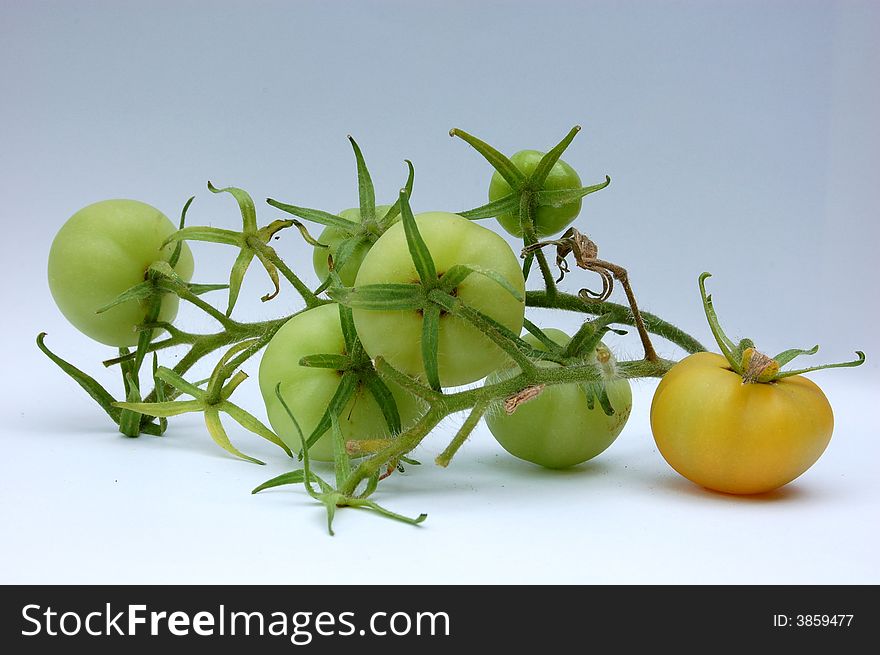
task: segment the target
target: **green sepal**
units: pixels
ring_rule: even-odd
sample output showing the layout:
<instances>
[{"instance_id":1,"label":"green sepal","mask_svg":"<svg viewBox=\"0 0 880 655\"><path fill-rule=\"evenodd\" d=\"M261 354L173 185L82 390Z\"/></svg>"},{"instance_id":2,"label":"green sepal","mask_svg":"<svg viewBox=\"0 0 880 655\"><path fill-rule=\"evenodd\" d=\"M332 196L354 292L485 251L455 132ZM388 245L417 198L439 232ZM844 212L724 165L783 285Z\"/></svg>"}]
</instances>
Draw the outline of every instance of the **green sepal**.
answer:
<instances>
[{"instance_id":1,"label":"green sepal","mask_svg":"<svg viewBox=\"0 0 880 655\"><path fill-rule=\"evenodd\" d=\"M866 360L865 352L860 351L856 351L857 360L814 366L801 369L779 372L774 379L782 379L793 376L816 371L834 368L841 368L856 367L862 365Z\"/></svg>"},{"instance_id":2,"label":"green sepal","mask_svg":"<svg viewBox=\"0 0 880 655\"><path fill-rule=\"evenodd\" d=\"M375 371L365 371L361 373L361 381L374 398L384 416L390 434L394 435L399 434L402 428L399 412L396 401L392 393L388 387Z\"/></svg>"},{"instance_id":3,"label":"green sepal","mask_svg":"<svg viewBox=\"0 0 880 655\"><path fill-rule=\"evenodd\" d=\"M153 352L151 371L154 383L154 394L157 402L163 403L169 400L166 395L165 390L166 385L164 381L158 377L158 356ZM160 416L158 424L160 435L166 431L168 423L167 418Z\"/></svg>"},{"instance_id":4,"label":"green sepal","mask_svg":"<svg viewBox=\"0 0 880 655\"><path fill-rule=\"evenodd\" d=\"M240 451L232 444L220 419L218 410L212 407L207 407L204 412L205 423L209 433L213 440L222 448L228 452L240 458L253 463L264 465L265 462L247 455Z\"/></svg>"},{"instance_id":5,"label":"green sepal","mask_svg":"<svg viewBox=\"0 0 880 655\"><path fill-rule=\"evenodd\" d=\"M221 290L229 289L229 284L208 284L188 283L186 285L190 292L197 296L214 291Z\"/></svg>"},{"instance_id":6,"label":"green sepal","mask_svg":"<svg viewBox=\"0 0 880 655\"><path fill-rule=\"evenodd\" d=\"M413 284L390 283L384 284L367 285L356 287L331 287L328 291L328 295L335 301L347 307L382 311L401 310L414 310L421 309L425 304L425 296L421 285Z\"/></svg>"},{"instance_id":7,"label":"green sepal","mask_svg":"<svg viewBox=\"0 0 880 655\"><path fill-rule=\"evenodd\" d=\"M340 323L343 335L346 351L350 358L354 359L361 355L363 351L362 346L358 337L351 308L344 305L340 304L339 309Z\"/></svg>"},{"instance_id":8,"label":"green sepal","mask_svg":"<svg viewBox=\"0 0 880 655\"><path fill-rule=\"evenodd\" d=\"M345 440L339 424L339 418L336 414L331 414L331 433L333 438L334 468L336 484L337 488L342 486L347 478L351 473L350 459L345 446Z\"/></svg>"},{"instance_id":9,"label":"green sepal","mask_svg":"<svg viewBox=\"0 0 880 655\"><path fill-rule=\"evenodd\" d=\"M524 302L524 297L505 277L496 271L484 268L474 265L466 265L458 264L453 266L445 273L441 279L440 288L447 292L450 292L472 274L479 274L491 280L500 286L519 302Z\"/></svg>"},{"instance_id":10,"label":"green sepal","mask_svg":"<svg viewBox=\"0 0 880 655\"><path fill-rule=\"evenodd\" d=\"M270 205L280 210L310 221L327 226L338 228L350 234L358 232L360 226L355 222L322 210L312 209L284 203L268 198L266 202Z\"/></svg>"},{"instance_id":11,"label":"green sepal","mask_svg":"<svg viewBox=\"0 0 880 655\"><path fill-rule=\"evenodd\" d=\"M585 356L593 352L600 342L602 338L609 330L608 325L613 321L614 317L610 312L597 317L590 321L585 321L578 330L564 349L563 354L566 357Z\"/></svg>"},{"instance_id":12,"label":"green sepal","mask_svg":"<svg viewBox=\"0 0 880 655\"><path fill-rule=\"evenodd\" d=\"M166 367L159 366L154 375L168 385L181 391L187 393L196 397L200 397L203 392L197 385L190 383L173 370Z\"/></svg>"},{"instance_id":13,"label":"green sepal","mask_svg":"<svg viewBox=\"0 0 880 655\"><path fill-rule=\"evenodd\" d=\"M316 238L312 237L307 228L303 223L297 220L292 220L293 225L297 228L304 240L310 245L317 248L328 248L329 246L320 242Z\"/></svg>"},{"instance_id":14,"label":"green sepal","mask_svg":"<svg viewBox=\"0 0 880 655\"><path fill-rule=\"evenodd\" d=\"M254 252L246 248L242 248L233 265L230 274L228 301L225 316L230 317L238 298L245 274L254 256Z\"/></svg>"},{"instance_id":15,"label":"green sepal","mask_svg":"<svg viewBox=\"0 0 880 655\"><path fill-rule=\"evenodd\" d=\"M510 159L485 142L464 131L454 127L449 133L451 137L457 137L462 139L472 147L488 161L499 173L512 189L519 190L522 186L526 176L512 163Z\"/></svg>"},{"instance_id":16,"label":"green sepal","mask_svg":"<svg viewBox=\"0 0 880 655\"><path fill-rule=\"evenodd\" d=\"M183 242L182 240L178 240L168 262L172 268L176 266L179 261L179 258L182 251ZM188 210L195 198L195 196L191 196L185 203L182 209L178 227L178 230L182 230L185 226L186 216Z\"/></svg>"},{"instance_id":17,"label":"green sepal","mask_svg":"<svg viewBox=\"0 0 880 655\"><path fill-rule=\"evenodd\" d=\"M298 363L300 366L314 368L322 368L343 371L349 369L352 360L347 355L331 354L315 354L302 357Z\"/></svg>"},{"instance_id":18,"label":"green sepal","mask_svg":"<svg viewBox=\"0 0 880 655\"><path fill-rule=\"evenodd\" d=\"M570 144L582 127L575 125L562 140L542 157L529 179L529 182L534 189L539 189L543 186L553 167Z\"/></svg>"},{"instance_id":19,"label":"green sepal","mask_svg":"<svg viewBox=\"0 0 880 655\"><path fill-rule=\"evenodd\" d=\"M543 190L536 192L536 200L538 205L547 206L558 207L582 198L597 191L604 189L611 183L611 177L606 175L605 181L598 184L586 187L568 189L550 190Z\"/></svg>"},{"instance_id":20,"label":"green sepal","mask_svg":"<svg viewBox=\"0 0 880 655\"><path fill-rule=\"evenodd\" d=\"M780 367L783 366L799 356L808 355L813 355L817 353L819 349L819 345L816 345L809 349L790 349L777 354L773 359L777 361Z\"/></svg>"},{"instance_id":21,"label":"green sepal","mask_svg":"<svg viewBox=\"0 0 880 655\"><path fill-rule=\"evenodd\" d=\"M342 376L334 394L321 418L305 442L304 451L314 445L321 436L331 427L332 423L331 416L339 416L345 408L357 389L358 383L358 378L357 374L351 371L347 371Z\"/></svg>"},{"instance_id":22,"label":"green sepal","mask_svg":"<svg viewBox=\"0 0 880 655\"><path fill-rule=\"evenodd\" d=\"M366 238L361 234L357 234L340 241L336 249L336 253L331 257L328 253L328 264L332 263L332 269L338 272L343 268L357 248L366 242Z\"/></svg>"},{"instance_id":23,"label":"green sepal","mask_svg":"<svg viewBox=\"0 0 880 655\"><path fill-rule=\"evenodd\" d=\"M123 402L115 403L116 407L151 416L158 417L171 417L180 415L186 413L206 411L206 403L202 400L194 400L186 401L177 400L171 401L147 403L143 402Z\"/></svg>"},{"instance_id":24,"label":"green sepal","mask_svg":"<svg viewBox=\"0 0 880 655\"><path fill-rule=\"evenodd\" d=\"M435 304L430 304L424 308L421 345L423 363L428 384L434 391L440 391L441 387L439 375L439 368L438 351L439 347L440 307Z\"/></svg>"},{"instance_id":25,"label":"green sepal","mask_svg":"<svg viewBox=\"0 0 880 655\"><path fill-rule=\"evenodd\" d=\"M457 213L462 217L471 220L477 220L487 218L496 217L507 213L511 213L518 210L520 200L517 193L511 193L501 198L478 207Z\"/></svg>"},{"instance_id":26,"label":"green sepal","mask_svg":"<svg viewBox=\"0 0 880 655\"><path fill-rule=\"evenodd\" d=\"M130 301L143 301L155 294L156 288L151 280L146 280L131 287L120 294L110 302L96 310L95 314L101 314L112 308Z\"/></svg>"},{"instance_id":27,"label":"green sepal","mask_svg":"<svg viewBox=\"0 0 880 655\"><path fill-rule=\"evenodd\" d=\"M384 216L380 218L378 222L380 232L384 233L401 213L401 205L400 196L394 203L388 210ZM405 160L408 170L408 176L404 188L407 198L411 197L413 189L414 177L414 168L411 160Z\"/></svg>"},{"instance_id":28,"label":"green sepal","mask_svg":"<svg viewBox=\"0 0 880 655\"><path fill-rule=\"evenodd\" d=\"M264 490L280 486L292 484L301 484L304 480L304 472L301 468L300 469L285 473L268 480L254 488L251 492L252 494L256 494Z\"/></svg>"},{"instance_id":29,"label":"green sepal","mask_svg":"<svg viewBox=\"0 0 880 655\"><path fill-rule=\"evenodd\" d=\"M401 210L401 220L403 224L407 243L411 257L422 284L426 288L433 288L437 283L437 274L434 262L426 243L420 233L409 203L405 190L401 190L399 199Z\"/></svg>"},{"instance_id":30,"label":"green sepal","mask_svg":"<svg viewBox=\"0 0 880 655\"><path fill-rule=\"evenodd\" d=\"M120 410L114 406L115 400L111 394L95 379L57 355L46 346L44 341L47 333L43 332L37 336L36 342L39 349L64 372L80 385L83 390L104 410L114 423L118 425Z\"/></svg>"},{"instance_id":31,"label":"green sepal","mask_svg":"<svg viewBox=\"0 0 880 655\"><path fill-rule=\"evenodd\" d=\"M374 187L368 170L360 148L352 136L350 134L348 138L355 154L357 171L358 185L359 205L362 223L370 223L376 221L376 208Z\"/></svg>"},{"instance_id":32,"label":"green sepal","mask_svg":"<svg viewBox=\"0 0 880 655\"><path fill-rule=\"evenodd\" d=\"M258 419L239 406L227 401L225 401L217 405L217 409L225 413L247 430L281 448L288 456L292 457L293 453L285 443L270 429L266 426Z\"/></svg>"},{"instance_id":33,"label":"green sepal","mask_svg":"<svg viewBox=\"0 0 880 655\"><path fill-rule=\"evenodd\" d=\"M255 205L250 195L242 189L234 187L217 188L208 180L207 187L213 193L228 193L234 197L240 209L243 223L243 232L255 232L258 230Z\"/></svg>"}]
</instances>

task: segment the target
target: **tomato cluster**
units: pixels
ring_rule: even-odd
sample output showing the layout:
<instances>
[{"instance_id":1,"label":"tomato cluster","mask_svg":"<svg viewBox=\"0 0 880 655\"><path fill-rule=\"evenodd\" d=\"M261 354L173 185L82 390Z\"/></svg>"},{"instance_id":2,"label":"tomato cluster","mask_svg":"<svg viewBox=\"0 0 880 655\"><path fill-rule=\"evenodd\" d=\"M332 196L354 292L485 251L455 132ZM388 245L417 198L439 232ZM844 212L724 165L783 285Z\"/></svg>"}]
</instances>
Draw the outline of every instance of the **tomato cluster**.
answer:
<instances>
[{"instance_id":1,"label":"tomato cluster","mask_svg":"<svg viewBox=\"0 0 880 655\"><path fill-rule=\"evenodd\" d=\"M240 188L208 189L233 196L242 214L243 231L184 226L187 204L177 229L158 209L134 200L106 200L77 211L57 233L49 254L49 285L59 309L74 326L93 339L117 347L125 386L125 400L118 402L92 378L48 350L41 334L38 346L96 399L125 434L163 433L167 418L187 411L203 411L210 434L225 450L255 462L233 447L219 419L221 411L252 432L302 456L304 467L259 487L298 482L327 507L330 520L337 506L354 505L405 520L367 499L380 479L411 459L407 456L445 415L469 410L468 419L436 462L445 466L482 417L499 444L514 457L548 468L574 467L603 453L621 433L633 408L629 377L662 377L651 406L651 425L658 450L675 470L701 486L734 494L759 494L786 484L807 470L828 446L833 426L831 407L819 388L799 373L831 366L856 366L864 360L787 372L780 369L795 357L816 352L792 349L771 358L759 353L749 339L735 344L723 334L701 276L700 285L706 316L723 355L705 352L696 340L661 319L639 312L626 269L598 257L598 246L572 226L585 198L611 181L584 188L576 171L560 158L579 128L575 128L551 151L522 150L509 158L464 131L452 130L487 159L496 170L489 184L489 204L457 214L440 211L413 214L410 204L414 168L394 204L378 206L362 152L351 139L358 166L359 206L334 214L268 199L269 204L293 216L259 228L254 200ZM262 300L277 296L281 274L304 299L305 309L273 321L244 323L231 317L244 274L253 260L261 263L276 288ZM240 249L226 285L191 284L194 262L187 240L226 244ZM295 225L314 248L313 267L320 283L314 291L299 278L269 243L279 231ZM238 367L264 348L258 377L271 429L229 399L247 376ZM572 337L551 326L540 328L526 318L526 306L580 311L591 316ZM615 324L637 328L645 358L619 363L602 339ZM194 304L222 325L220 333L188 334L173 325L180 299ZM568 261L601 277L602 290L563 294L557 285L572 270ZM648 329L694 353L677 364L657 357ZM192 383L182 377L199 358L226 346L209 380ZM157 366L157 352L176 345L190 348L172 370ZM524 244L517 254L499 234L475 221L491 217ZM333 461L337 478L335 488L310 469L310 460ZM200 298L205 292L229 288L225 314ZM154 391L142 394L141 366L152 353ZM528 276L537 263L545 288L526 292ZM625 288L626 306L609 301L616 283ZM543 249L555 248L559 279L555 279ZM299 218L325 226L315 239ZM183 392L196 400L175 400ZM350 459L365 458L353 469Z\"/></svg>"}]
</instances>

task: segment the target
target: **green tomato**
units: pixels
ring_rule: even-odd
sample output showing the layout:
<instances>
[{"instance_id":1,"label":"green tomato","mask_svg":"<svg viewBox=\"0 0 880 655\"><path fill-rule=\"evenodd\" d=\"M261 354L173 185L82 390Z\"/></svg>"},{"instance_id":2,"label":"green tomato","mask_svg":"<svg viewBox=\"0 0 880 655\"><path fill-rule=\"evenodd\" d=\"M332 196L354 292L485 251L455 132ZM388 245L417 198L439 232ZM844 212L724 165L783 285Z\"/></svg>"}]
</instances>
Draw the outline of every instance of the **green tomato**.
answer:
<instances>
[{"instance_id":1,"label":"green tomato","mask_svg":"<svg viewBox=\"0 0 880 655\"><path fill-rule=\"evenodd\" d=\"M319 234L318 242L329 247L315 247L313 254L313 267L319 280L323 282L329 274L328 261L328 256L332 256L335 261L340 243L354 235L341 228L333 226L328 226ZM358 271L362 261L379 236L377 227L373 232L366 228L360 236L362 240L359 244L351 253L342 266L336 269L344 286L353 286ZM359 207L340 211L339 216L361 225L361 213ZM376 216L381 219L391 207L386 205L376 206ZM394 222L400 220L398 215Z\"/></svg>"},{"instance_id":2,"label":"green tomato","mask_svg":"<svg viewBox=\"0 0 880 655\"><path fill-rule=\"evenodd\" d=\"M547 237L561 232L578 216L583 201L579 198L560 206L538 205L535 214L535 226L538 237ZM541 189L548 190L557 190L581 187L581 181L576 171L568 164L560 159L554 164ZM532 174L545 153L533 150L522 150L510 157L511 162L523 173L527 176ZM489 201L496 201L511 193L512 189L499 173L495 172L491 179L489 187ZM518 211L497 216L497 220L505 230L514 236L521 237L522 233Z\"/></svg>"},{"instance_id":3,"label":"green tomato","mask_svg":"<svg viewBox=\"0 0 880 655\"><path fill-rule=\"evenodd\" d=\"M48 278L50 290L59 309L69 322L86 335L104 344L121 347L137 345L137 328L144 320L147 309L146 302L128 301L98 315L97 310L113 301L119 294L144 281L148 267L158 260L168 261L174 249L174 243L162 247L163 242L178 229L159 209L138 201L118 199L98 202L77 211L59 230L51 246L48 263ZM192 253L184 242L175 270L185 281L191 278L194 265ZM172 294L164 294L158 321L170 322L175 319L178 309L178 297Z\"/></svg>"},{"instance_id":4,"label":"green tomato","mask_svg":"<svg viewBox=\"0 0 880 655\"><path fill-rule=\"evenodd\" d=\"M305 356L317 354L345 354L345 343L337 304L327 304L306 311L294 316L282 326L269 343L262 357L259 373L259 383L270 423L278 436L294 451L303 448L299 433L276 395L276 385L281 382L281 393L297 421L304 436L308 438L321 419L340 382L341 374L333 369L300 366L299 361ZM340 416L340 428L345 440L387 439L391 435L382 411L372 394L361 384ZM395 399L403 428L412 423L421 414L421 405L415 397L397 385L386 383ZM328 430L309 450L310 457L323 461L333 461L333 446L332 433Z\"/></svg>"},{"instance_id":5,"label":"green tomato","mask_svg":"<svg viewBox=\"0 0 880 655\"><path fill-rule=\"evenodd\" d=\"M518 258L500 235L454 214L443 212L426 212L415 217L420 232L432 256L439 277L456 264L470 265L497 272L524 297L524 282ZM373 357L382 356L393 366L411 376L425 378L421 347L422 311L382 311L355 309L353 315L357 331L366 351ZM444 386L458 386L479 380L508 361L507 355L480 331L464 320L444 313L440 318L438 357L440 382ZM356 279L356 286L386 283L416 283L419 278L408 248L402 222L390 228L374 245L363 261ZM456 289L457 297L473 308L489 316L516 333L521 330L524 316L524 302L515 298L495 281L476 273L466 278Z\"/></svg>"},{"instance_id":6,"label":"green tomato","mask_svg":"<svg viewBox=\"0 0 880 655\"><path fill-rule=\"evenodd\" d=\"M590 409L584 388L577 384L549 385L535 398L520 404L510 416L501 408L486 415L486 422L491 432L502 447L516 457L548 468L565 468L577 465L598 455L611 445L622 430L630 414L632 406L631 388L627 379L613 377L615 360L606 346L600 343L588 359L610 375L604 386L615 414L607 416L598 401ZM487 385L500 382L519 374L519 368L510 368L493 373L487 380ZM563 331L548 328L544 334L563 347L570 339ZM522 338L536 348L544 350L544 346L531 334ZM539 367L554 368L560 364L544 360L537 363Z\"/></svg>"}]
</instances>

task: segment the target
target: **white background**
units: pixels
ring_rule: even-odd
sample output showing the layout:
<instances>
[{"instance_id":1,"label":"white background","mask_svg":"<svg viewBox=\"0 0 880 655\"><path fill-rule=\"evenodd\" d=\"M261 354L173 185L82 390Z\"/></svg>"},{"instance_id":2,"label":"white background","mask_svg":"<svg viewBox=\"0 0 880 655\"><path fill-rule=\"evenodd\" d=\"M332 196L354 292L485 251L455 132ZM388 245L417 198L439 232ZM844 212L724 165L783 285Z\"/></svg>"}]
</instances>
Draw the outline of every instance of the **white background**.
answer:
<instances>
[{"instance_id":1,"label":"white background","mask_svg":"<svg viewBox=\"0 0 880 655\"><path fill-rule=\"evenodd\" d=\"M871 2L631 2L619 3L554 2L6 3L0 9L0 124L4 125L0 163L5 252L0 448L0 582L443 582L879 582L878 537L877 281L878 88L880 11ZM213 445L196 416L175 420L166 438L127 439L115 432L88 398L35 349L34 336L45 329L49 345L117 390L116 374L98 363L112 352L79 336L56 311L45 282L45 259L53 235L70 213L107 197L137 197L175 216L186 197L197 194L190 222L235 228L239 217L232 199L207 193L205 180L247 188L259 202L267 196L334 211L357 204L354 165L345 134L358 138L372 171L379 200L390 199L405 178L404 157L416 163L415 210L458 210L484 203L489 167L464 144L445 135L460 126L507 151L551 146L576 122L585 126L565 157L589 184L610 173L613 185L587 199L578 226L596 239L604 256L628 267L641 304L711 344L695 285L699 272L710 269L717 309L731 334L752 336L767 352L821 343L824 362L849 358L857 347L870 356L863 368L815 374L836 410L835 436L820 462L793 484L764 497L738 498L700 490L671 471L653 446L647 418L654 381L636 382L634 416L614 446L593 462L566 472L547 472L507 456L482 425L446 471L430 464L463 419L452 416L415 453L426 465L385 481L375 499L404 514L430 514L418 529L352 510L338 512L335 538L325 533L323 510L295 487L249 496L248 489L291 466L274 448L230 426L235 444L270 463L263 468L232 459ZM291 289L266 306L257 301L269 284L257 267L247 278L238 317L275 317L299 307ZM211 245L196 247L198 281L222 281L235 253ZM308 251L294 232L276 242L281 255L313 283ZM238 391L240 403L263 417L255 378ZM209 319L184 309L180 323L194 330L212 329ZM533 320L572 329L575 317L540 313ZM623 357L639 354L633 335L614 343ZM662 355L678 358L682 352L658 340ZM572 275L571 291L594 281ZM262 223L278 216L261 205Z\"/></svg>"}]
</instances>

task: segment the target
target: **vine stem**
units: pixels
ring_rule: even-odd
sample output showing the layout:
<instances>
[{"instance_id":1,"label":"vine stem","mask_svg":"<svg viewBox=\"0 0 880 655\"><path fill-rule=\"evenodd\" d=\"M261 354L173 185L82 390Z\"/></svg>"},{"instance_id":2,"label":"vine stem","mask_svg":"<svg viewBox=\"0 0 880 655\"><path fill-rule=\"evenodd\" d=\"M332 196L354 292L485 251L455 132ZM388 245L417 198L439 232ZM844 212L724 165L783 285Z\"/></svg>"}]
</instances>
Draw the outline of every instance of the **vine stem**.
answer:
<instances>
[{"instance_id":1,"label":"vine stem","mask_svg":"<svg viewBox=\"0 0 880 655\"><path fill-rule=\"evenodd\" d=\"M238 323L230 318L194 293L184 287L182 288L175 288L174 291L180 298L194 305L206 313L213 318L225 328L228 329L235 327Z\"/></svg>"},{"instance_id":2,"label":"vine stem","mask_svg":"<svg viewBox=\"0 0 880 655\"><path fill-rule=\"evenodd\" d=\"M435 463L439 466L445 468L476 427L479 421L485 413L489 405L488 400L482 399L476 402L465 422L456 434L444 451L435 459Z\"/></svg>"},{"instance_id":3,"label":"vine stem","mask_svg":"<svg viewBox=\"0 0 880 655\"><path fill-rule=\"evenodd\" d=\"M527 246L538 242L535 224L535 212L537 208L535 199L532 193L523 193L521 197L520 208L520 224L523 231L524 245ZM546 257L540 248L535 254L542 275L546 290L547 295L551 298L555 297L557 293L557 286Z\"/></svg>"},{"instance_id":4,"label":"vine stem","mask_svg":"<svg viewBox=\"0 0 880 655\"><path fill-rule=\"evenodd\" d=\"M353 496L362 482L375 475L388 461L396 461L414 449L444 417L470 409L471 413L462 428L438 460L451 449L449 460L464 442L483 414L494 403L501 402L525 388L532 386L602 381L602 373L597 366L589 364L559 368L535 368L521 373L507 380L478 388L440 396L432 400L426 413L411 426L403 431L385 447L361 462L338 489L344 496ZM640 360L617 362L617 374L624 378L649 377L661 377L674 365L674 361L658 358L654 361Z\"/></svg>"},{"instance_id":5,"label":"vine stem","mask_svg":"<svg viewBox=\"0 0 880 655\"><path fill-rule=\"evenodd\" d=\"M606 301L586 301L575 295L560 292L552 299L543 291L527 291L526 296L526 305L530 307L554 309L597 315L610 314L609 323L615 323L636 326L635 319L630 308L620 304ZM666 339L677 345L689 353L703 352L707 349L696 339L679 328L653 314L646 312L640 312L644 327L650 332Z\"/></svg>"},{"instance_id":6,"label":"vine stem","mask_svg":"<svg viewBox=\"0 0 880 655\"><path fill-rule=\"evenodd\" d=\"M354 496L356 490L362 481L368 479L377 474L381 467L389 461L409 452L418 445L447 414L442 409L443 403L438 403L439 406L433 406L413 425L402 433L387 446L374 455L362 461L352 472L340 487L339 492L346 496Z\"/></svg>"},{"instance_id":7,"label":"vine stem","mask_svg":"<svg viewBox=\"0 0 880 655\"><path fill-rule=\"evenodd\" d=\"M261 347L294 315L302 312L297 312L290 316L272 320L249 324L236 323L234 327L221 332L208 335L199 335L193 342L190 348L172 369L176 374L183 375L197 363L203 357L225 346L240 342L250 338L262 338L260 348L245 350L246 355L242 360L241 355L234 360L236 366L241 366L247 358L258 352ZM156 398L155 389L147 396L144 402L154 402Z\"/></svg>"}]
</instances>

